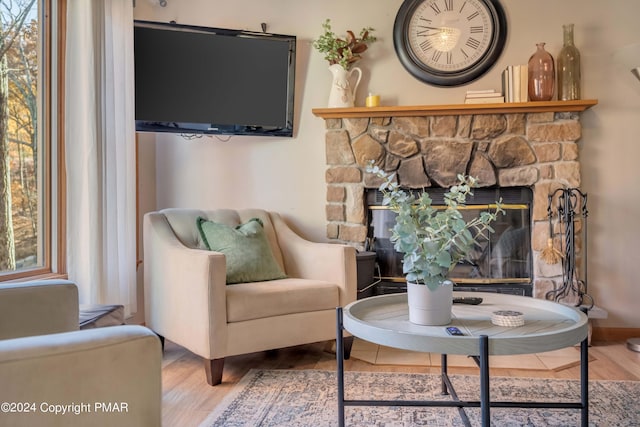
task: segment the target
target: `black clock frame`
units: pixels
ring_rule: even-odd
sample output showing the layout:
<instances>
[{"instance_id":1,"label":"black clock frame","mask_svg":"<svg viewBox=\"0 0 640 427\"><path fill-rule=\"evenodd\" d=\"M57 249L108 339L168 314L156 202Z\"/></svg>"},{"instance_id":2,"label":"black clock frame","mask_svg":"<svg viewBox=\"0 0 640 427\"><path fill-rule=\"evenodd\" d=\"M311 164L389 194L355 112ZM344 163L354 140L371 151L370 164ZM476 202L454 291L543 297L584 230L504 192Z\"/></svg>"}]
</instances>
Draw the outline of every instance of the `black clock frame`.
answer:
<instances>
[{"instance_id":1,"label":"black clock frame","mask_svg":"<svg viewBox=\"0 0 640 427\"><path fill-rule=\"evenodd\" d=\"M507 31L506 17L503 9L498 0L482 0L490 11L493 22L493 31L491 43L486 53L474 64L462 70L453 72L446 72L428 67L416 58L409 46L406 28L414 10L425 0L405 0L400 7L396 16L393 33L395 51L405 69L416 78L431 85L447 87L464 85L475 80L490 70L501 54L506 43Z\"/></svg>"}]
</instances>

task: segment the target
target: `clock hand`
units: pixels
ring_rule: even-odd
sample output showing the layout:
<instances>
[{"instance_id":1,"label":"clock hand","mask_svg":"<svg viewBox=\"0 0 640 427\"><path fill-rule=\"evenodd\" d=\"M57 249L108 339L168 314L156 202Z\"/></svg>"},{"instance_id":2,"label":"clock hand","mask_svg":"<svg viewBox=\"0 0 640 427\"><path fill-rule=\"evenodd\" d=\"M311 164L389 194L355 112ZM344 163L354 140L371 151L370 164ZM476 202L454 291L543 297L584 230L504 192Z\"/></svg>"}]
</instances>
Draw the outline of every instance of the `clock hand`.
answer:
<instances>
[{"instance_id":1,"label":"clock hand","mask_svg":"<svg viewBox=\"0 0 640 427\"><path fill-rule=\"evenodd\" d=\"M441 37L446 34L454 34L460 32L457 29L449 27L443 26L445 27L422 27L428 29L426 30L417 32L417 36L430 37L438 36ZM433 30L436 32L429 33L428 30Z\"/></svg>"}]
</instances>

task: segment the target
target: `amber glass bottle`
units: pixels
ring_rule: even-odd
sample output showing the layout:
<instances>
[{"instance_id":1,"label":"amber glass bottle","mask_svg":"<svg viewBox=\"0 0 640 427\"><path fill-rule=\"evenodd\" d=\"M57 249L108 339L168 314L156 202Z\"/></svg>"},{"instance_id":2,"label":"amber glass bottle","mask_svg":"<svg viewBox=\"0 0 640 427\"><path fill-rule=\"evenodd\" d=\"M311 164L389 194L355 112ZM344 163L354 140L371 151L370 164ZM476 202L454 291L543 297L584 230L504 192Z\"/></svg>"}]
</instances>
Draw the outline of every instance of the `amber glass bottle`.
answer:
<instances>
[{"instance_id":1,"label":"amber glass bottle","mask_svg":"<svg viewBox=\"0 0 640 427\"><path fill-rule=\"evenodd\" d=\"M532 101L548 101L553 98L555 81L555 73L553 57L544 49L545 43L541 42L536 44L537 48L536 52L530 57L528 64L528 85L529 99Z\"/></svg>"}]
</instances>

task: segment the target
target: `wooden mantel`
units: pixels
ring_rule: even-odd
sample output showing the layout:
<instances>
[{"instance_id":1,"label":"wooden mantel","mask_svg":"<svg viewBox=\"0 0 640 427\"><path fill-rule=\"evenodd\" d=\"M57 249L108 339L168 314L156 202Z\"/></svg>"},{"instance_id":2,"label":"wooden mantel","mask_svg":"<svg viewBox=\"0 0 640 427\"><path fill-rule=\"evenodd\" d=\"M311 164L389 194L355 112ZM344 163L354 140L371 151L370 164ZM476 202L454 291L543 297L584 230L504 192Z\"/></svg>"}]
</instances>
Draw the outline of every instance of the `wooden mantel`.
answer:
<instances>
[{"instance_id":1,"label":"wooden mantel","mask_svg":"<svg viewBox=\"0 0 640 427\"><path fill-rule=\"evenodd\" d=\"M394 117L434 116L457 115L502 114L561 112L581 112L597 104L598 100L575 100L571 101L556 101L513 103L468 104L406 106L355 107L351 108L317 108L312 110L313 114L324 119L347 118Z\"/></svg>"}]
</instances>

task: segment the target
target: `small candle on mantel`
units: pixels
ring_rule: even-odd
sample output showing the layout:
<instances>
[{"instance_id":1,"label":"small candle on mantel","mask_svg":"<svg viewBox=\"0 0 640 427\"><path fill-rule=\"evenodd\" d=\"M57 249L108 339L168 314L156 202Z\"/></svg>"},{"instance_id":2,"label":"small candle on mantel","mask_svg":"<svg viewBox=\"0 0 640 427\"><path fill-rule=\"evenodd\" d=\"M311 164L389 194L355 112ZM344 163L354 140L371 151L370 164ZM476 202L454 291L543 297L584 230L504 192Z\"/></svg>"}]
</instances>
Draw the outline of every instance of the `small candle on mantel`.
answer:
<instances>
[{"instance_id":1,"label":"small candle on mantel","mask_svg":"<svg viewBox=\"0 0 640 427\"><path fill-rule=\"evenodd\" d=\"M378 107L380 104L380 97L381 96L370 93L369 94L366 99L366 106L369 107Z\"/></svg>"}]
</instances>

